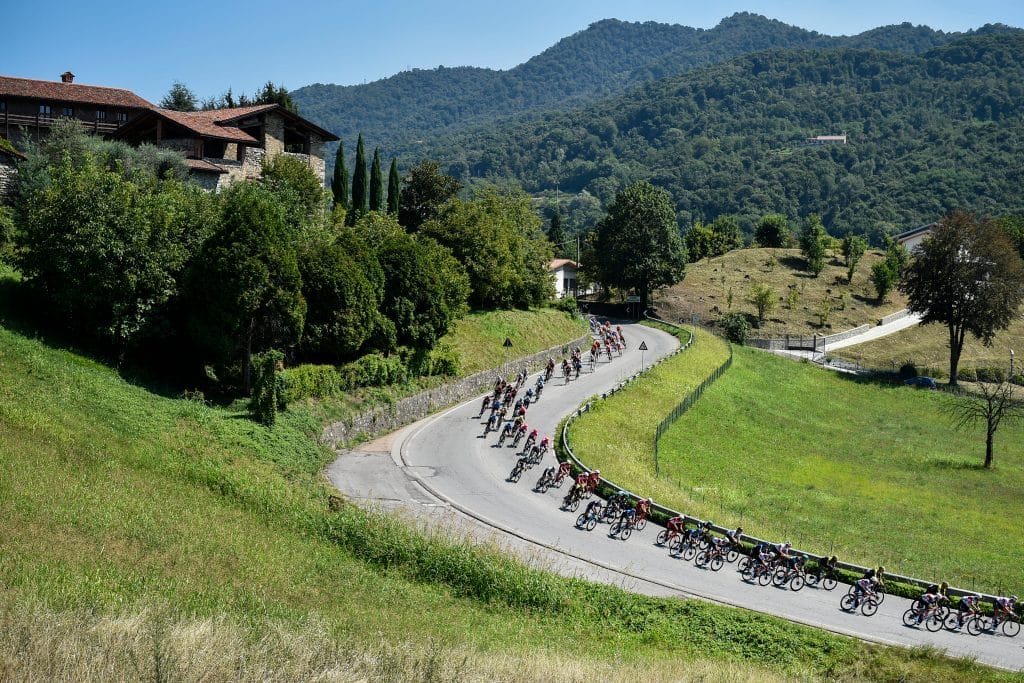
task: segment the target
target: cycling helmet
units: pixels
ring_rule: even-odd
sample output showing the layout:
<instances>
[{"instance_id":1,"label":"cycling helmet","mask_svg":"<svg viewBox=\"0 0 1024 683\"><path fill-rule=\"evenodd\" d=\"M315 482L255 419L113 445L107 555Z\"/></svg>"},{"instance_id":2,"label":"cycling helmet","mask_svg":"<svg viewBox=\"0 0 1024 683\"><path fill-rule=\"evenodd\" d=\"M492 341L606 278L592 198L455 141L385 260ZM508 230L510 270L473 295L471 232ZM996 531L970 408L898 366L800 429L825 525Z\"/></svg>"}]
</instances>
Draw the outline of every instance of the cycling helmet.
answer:
<instances>
[{"instance_id":1,"label":"cycling helmet","mask_svg":"<svg viewBox=\"0 0 1024 683\"><path fill-rule=\"evenodd\" d=\"M599 469L595 469L594 471L593 469L593 474L600 474L600 470Z\"/></svg>"},{"instance_id":2,"label":"cycling helmet","mask_svg":"<svg viewBox=\"0 0 1024 683\"><path fill-rule=\"evenodd\" d=\"M880 565L878 568L878 572L881 573L885 571L885 567Z\"/></svg>"},{"instance_id":3,"label":"cycling helmet","mask_svg":"<svg viewBox=\"0 0 1024 683\"><path fill-rule=\"evenodd\" d=\"M1010 599L1012 602L1016 602L1018 601L1018 597L1014 595L1015 596L1011 596Z\"/></svg>"}]
</instances>

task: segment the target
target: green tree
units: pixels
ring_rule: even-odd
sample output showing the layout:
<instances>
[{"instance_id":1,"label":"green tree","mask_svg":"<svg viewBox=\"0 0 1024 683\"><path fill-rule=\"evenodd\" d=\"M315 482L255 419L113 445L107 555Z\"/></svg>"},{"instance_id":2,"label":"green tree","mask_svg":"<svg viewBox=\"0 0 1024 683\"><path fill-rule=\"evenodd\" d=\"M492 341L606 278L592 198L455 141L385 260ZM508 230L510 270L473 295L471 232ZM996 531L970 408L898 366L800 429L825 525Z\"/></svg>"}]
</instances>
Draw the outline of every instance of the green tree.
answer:
<instances>
[{"instance_id":1,"label":"green tree","mask_svg":"<svg viewBox=\"0 0 1024 683\"><path fill-rule=\"evenodd\" d=\"M730 215L717 217L711 225L712 239L712 256L720 256L732 250L743 246L743 239L738 218Z\"/></svg>"},{"instance_id":2,"label":"green tree","mask_svg":"<svg viewBox=\"0 0 1024 683\"><path fill-rule=\"evenodd\" d=\"M267 81L265 85L257 92L252 101L253 105L268 104L279 104L292 113L298 113L298 107L291 97L285 85L275 86L271 81Z\"/></svg>"},{"instance_id":3,"label":"green tree","mask_svg":"<svg viewBox=\"0 0 1024 683\"><path fill-rule=\"evenodd\" d=\"M304 357L317 361L338 364L354 359L381 326L379 309L384 288L384 275L375 254L362 238L358 228L342 228L336 238L326 242L308 244L301 250L299 260L303 295L307 303L307 308L301 346Z\"/></svg>"},{"instance_id":4,"label":"green tree","mask_svg":"<svg viewBox=\"0 0 1024 683\"><path fill-rule=\"evenodd\" d=\"M559 258L566 258L568 253L568 239L564 230L560 213L556 210L551 214L549 229L547 235L548 239L551 243L554 251L554 255ZM576 254L574 252L571 256L575 258Z\"/></svg>"},{"instance_id":5,"label":"green tree","mask_svg":"<svg viewBox=\"0 0 1024 683\"><path fill-rule=\"evenodd\" d=\"M34 188L21 202L21 229L17 234L17 262L27 285L51 306L49 318L92 341L103 343L122 355L132 341L161 315L166 305L177 295L179 276L205 236L213 199L196 187L171 180L160 181L148 174L136 174L133 179L99 165L91 152L84 152L73 167L69 157L46 171L47 181Z\"/></svg>"},{"instance_id":6,"label":"green tree","mask_svg":"<svg viewBox=\"0 0 1024 683\"><path fill-rule=\"evenodd\" d=\"M454 177L441 173L439 165L432 161L426 160L411 169L403 180L400 195L398 216L400 224L410 231L416 231L424 223L435 215L440 207L457 195L462 186Z\"/></svg>"},{"instance_id":7,"label":"green tree","mask_svg":"<svg viewBox=\"0 0 1024 683\"><path fill-rule=\"evenodd\" d=\"M712 227L697 220L685 236L685 246L690 262L697 262L705 258L713 255L715 238Z\"/></svg>"},{"instance_id":8,"label":"green tree","mask_svg":"<svg viewBox=\"0 0 1024 683\"><path fill-rule=\"evenodd\" d=\"M383 212L385 208L384 201L384 191L382 171L379 151L379 147L374 149L374 152L371 166L369 192L369 211Z\"/></svg>"},{"instance_id":9,"label":"green tree","mask_svg":"<svg viewBox=\"0 0 1024 683\"><path fill-rule=\"evenodd\" d=\"M1024 258L1024 216L1019 215L1015 216L1003 216L997 219L998 226L1003 229L1011 240L1016 246L1021 257Z\"/></svg>"},{"instance_id":10,"label":"green tree","mask_svg":"<svg viewBox=\"0 0 1024 683\"><path fill-rule=\"evenodd\" d=\"M253 394L248 406L250 413L254 419L268 427L273 427L276 421L277 413L286 409L285 386L284 380L278 373L283 369L284 354L279 351L272 349L260 354L256 354L253 358L254 371Z\"/></svg>"},{"instance_id":11,"label":"green tree","mask_svg":"<svg viewBox=\"0 0 1024 683\"><path fill-rule=\"evenodd\" d=\"M757 309L758 321L759 326L764 323L766 316L775 310L778 298L776 292L769 286L763 283L755 283L751 288L751 299Z\"/></svg>"},{"instance_id":12,"label":"green tree","mask_svg":"<svg viewBox=\"0 0 1024 683\"><path fill-rule=\"evenodd\" d=\"M788 246L792 239L787 218L781 214L767 214L761 218L755 230L754 239L759 246L769 248L780 248Z\"/></svg>"},{"instance_id":13,"label":"green tree","mask_svg":"<svg viewBox=\"0 0 1024 683\"><path fill-rule=\"evenodd\" d=\"M235 183L222 194L221 228L206 242L189 278L190 329L195 343L210 361L230 368L233 363L241 376L243 389L247 395L251 388L251 360L253 355L273 348L286 349L298 343L303 327L306 305L301 293L301 280L293 234L286 224L284 212L268 189L257 183Z\"/></svg>"},{"instance_id":14,"label":"green tree","mask_svg":"<svg viewBox=\"0 0 1024 683\"><path fill-rule=\"evenodd\" d=\"M848 270L848 283L852 284L852 280L859 262L863 256L868 246L866 241L861 237L856 235L848 234L842 239L842 251Z\"/></svg>"},{"instance_id":15,"label":"green tree","mask_svg":"<svg viewBox=\"0 0 1024 683\"><path fill-rule=\"evenodd\" d=\"M343 208L347 211L349 208L349 175L345 164L344 153L344 145L342 141L339 141L338 149L336 155L332 179L331 188L333 195L334 206Z\"/></svg>"},{"instance_id":16,"label":"green tree","mask_svg":"<svg viewBox=\"0 0 1024 683\"><path fill-rule=\"evenodd\" d=\"M196 96L183 82L175 80L167 94L161 100L159 104L161 108L185 112L192 112L197 111L198 105L198 101Z\"/></svg>"},{"instance_id":17,"label":"green tree","mask_svg":"<svg viewBox=\"0 0 1024 683\"><path fill-rule=\"evenodd\" d=\"M387 193L387 213L397 216L399 211L399 201L401 186L400 178L398 170L397 159L393 157L391 161L389 173Z\"/></svg>"},{"instance_id":18,"label":"green tree","mask_svg":"<svg viewBox=\"0 0 1024 683\"><path fill-rule=\"evenodd\" d=\"M722 329L723 333L730 342L742 345L744 345L751 332L751 325L746 315L736 312L724 314L719 320L719 325Z\"/></svg>"},{"instance_id":19,"label":"green tree","mask_svg":"<svg viewBox=\"0 0 1024 683\"><path fill-rule=\"evenodd\" d=\"M422 225L421 232L449 248L466 270L471 286L470 304L475 308L490 308L527 307L540 304L554 295L548 268L553 249L541 230L541 222L533 208L529 196L521 191L501 193L489 188L472 201L453 199L444 205L436 216Z\"/></svg>"},{"instance_id":20,"label":"green tree","mask_svg":"<svg viewBox=\"0 0 1024 683\"><path fill-rule=\"evenodd\" d=\"M922 315L921 324L941 323L947 327L950 353L950 385L956 385L959 360L967 333L990 346L997 331L1006 329L1018 313L1024 294L1024 264L1007 235L995 222L987 219L979 220L964 211L954 211L943 218L919 246L900 283L900 289L908 298L908 309Z\"/></svg>"},{"instance_id":21,"label":"green tree","mask_svg":"<svg viewBox=\"0 0 1024 683\"><path fill-rule=\"evenodd\" d=\"M643 181L634 184L619 192L609 207L606 216L598 223L595 254L600 281L606 285L626 289L635 289L640 296L641 310L646 310L651 292L657 288L673 284L682 279L685 271L686 251L679 233L672 203L667 192Z\"/></svg>"},{"instance_id":22,"label":"green tree","mask_svg":"<svg viewBox=\"0 0 1024 683\"><path fill-rule=\"evenodd\" d=\"M825 262L825 255L828 242L828 236L820 219L816 214L811 214L806 218L800 238L800 248L806 262L806 269L816 277L822 272Z\"/></svg>"},{"instance_id":23,"label":"green tree","mask_svg":"<svg viewBox=\"0 0 1024 683\"><path fill-rule=\"evenodd\" d=\"M311 231L323 228L326 220L327 196L320 178L306 162L297 157L279 154L268 163L264 162L262 178L260 182L270 189L280 206L284 209L285 219L289 227L293 229L298 237L307 237Z\"/></svg>"},{"instance_id":24,"label":"green tree","mask_svg":"<svg viewBox=\"0 0 1024 683\"><path fill-rule=\"evenodd\" d=\"M973 392L958 391L953 402L946 404L946 409L958 429L963 429L982 421L986 428L986 453L983 468L991 469L994 458L994 438L998 428L1004 421L1008 423L1024 419L1024 401L1018 396L1018 392L1010 382L980 382L976 384Z\"/></svg>"},{"instance_id":25,"label":"green tree","mask_svg":"<svg viewBox=\"0 0 1024 683\"><path fill-rule=\"evenodd\" d=\"M430 238L402 233L392 233L379 247L377 255L386 279L381 311L394 325L398 344L418 349L430 349L449 329L453 322L464 314L469 293L469 281L461 264L452 256L450 251Z\"/></svg>"},{"instance_id":26,"label":"green tree","mask_svg":"<svg viewBox=\"0 0 1024 683\"><path fill-rule=\"evenodd\" d=\"M358 138L356 151L355 164L352 181L351 206L346 217L346 223L351 226L363 215L368 211L367 177L367 169L363 139L361 133Z\"/></svg>"}]
</instances>

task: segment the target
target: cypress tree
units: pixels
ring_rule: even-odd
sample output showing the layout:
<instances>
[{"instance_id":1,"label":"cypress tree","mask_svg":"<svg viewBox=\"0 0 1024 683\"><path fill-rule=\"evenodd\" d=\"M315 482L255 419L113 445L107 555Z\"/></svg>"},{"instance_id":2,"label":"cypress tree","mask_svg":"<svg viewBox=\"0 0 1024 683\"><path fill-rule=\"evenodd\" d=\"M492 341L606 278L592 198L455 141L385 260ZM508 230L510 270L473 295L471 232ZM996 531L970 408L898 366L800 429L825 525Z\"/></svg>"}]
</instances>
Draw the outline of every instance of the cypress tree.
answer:
<instances>
[{"instance_id":1,"label":"cypress tree","mask_svg":"<svg viewBox=\"0 0 1024 683\"><path fill-rule=\"evenodd\" d=\"M368 199L367 194L367 169L363 139L360 133L357 143L355 166L352 184L351 207L346 217L346 223L351 226L363 215L367 212Z\"/></svg>"},{"instance_id":2,"label":"cypress tree","mask_svg":"<svg viewBox=\"0 0 1024 683\"><path fill-rule=\"evenodd\" d=\"M340 206L347 211L349 208L349 198L348 194L349 178L347 169L345 165L343 141L339 141L339 145L335 161L331 187L334 199L334 206Z\"/></svg>"},{"instance_id":3,"label":"cypress tree","mask_svg":"<svg viewBox=\"0 0 1024 683\"><path fill-rule=\"evenodd\" d=\"M383 180L378 146L374 151L370 174L369 211L384 211Z\"/></svg>"},{"instance_id":4,"label":"cypress tree","mask_svg":"<svg viewBox=\"0 0 1024 683\"><path fill-rule=\"evenodd\" d=\"M557 209L551 217L548 238L552 243L554 247L554 254L558 257L564 257L566 251L566 242L567 238L563 228L560 213Z\"/></svg>"},{"instance_id":5,"label":"cypress tree","mask_svg":"<svg viewBox=\"0 0 1024 683\"><path fill-rule=\"evenodd\" d=\"M397 215L399 207L400 183L400 178L397 165L397 159L393 157L390 166L387 196L387 212L393 215Z\"/></svg>"}]
</instances>

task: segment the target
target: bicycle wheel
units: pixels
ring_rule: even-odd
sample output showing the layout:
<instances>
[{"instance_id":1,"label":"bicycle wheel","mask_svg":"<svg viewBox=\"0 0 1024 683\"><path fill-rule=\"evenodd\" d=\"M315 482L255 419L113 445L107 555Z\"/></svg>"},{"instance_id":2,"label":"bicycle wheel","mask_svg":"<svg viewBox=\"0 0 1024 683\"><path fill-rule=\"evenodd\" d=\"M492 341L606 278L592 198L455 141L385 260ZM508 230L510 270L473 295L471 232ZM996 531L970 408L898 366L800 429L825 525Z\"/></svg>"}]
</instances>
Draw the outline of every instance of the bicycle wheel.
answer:
<instances>
[{"instance_id":1,"label":"bicycle wheel","mask_svg":"<svg viewBox=\"0 0 1024 683\"><path fill-rule=\"evenodd\" d=\"M1018 621L1011 619L1005 620L1002 625L1003 634L1009 637L1016 637L1019 633L1021 628Z\"/></svg>"},{"instance_id":2,"label":"bicycle wheel","mask_svg":"<svg viewBox=\"0 0 1024 683\"><path fill-rule=\"evenodd\" d=\"M586 525L586 531L592 531L596 527L597 523L597 519L592 516L587 520Z\"/></svg>"},{"instance_id":3,"label":"bicycle wheel","mask_svg":"<svg viewBox=\"0 0 1024 683\"><path fill-rule=\"evenodd\" d=\"M509 475L509 481L514 482L518 482L521 477L523 470L523 466L521 463L517 463L512 470Z\"/></svg>"},{"instance_id":4,"label":"bicycle wheel","mask_svg":"<svg viewBox=\"0 0 1024 683\"><path fill-rule=\"evenodd\" d=\"M838 582L835 578L830 576L825 576L821 581L821 586L829 591L833 590L838 586Z\"/></svg>"},{"instance_id":5,"label":"bicycle wheel","mask_svg":"<svg viewBox=\"0 0 1024 683\"><path fill-rule=\"evenodd\" d=\"M617 536L620 530L621 524L618 520L610 526L608 533L609 537L613 537Z\"/></svg>"},{"instance_id":6,"label":"bicycle wheel","mask_svg":"<svg viewBox=\"0 0 1024 683\"><path fill-rule=\"evenodd\" d=\"M767 586L772 580L773 576L771 570L766 568L758 575L758 581L759 585L763 586Z\"/></svg>"},{"instance_id":7,"label":"bicycle wheel","mask_svg":"<svg viewBox=\"0 0 1024 683\"><path fill-rule=\"evenodd\" d=\"M877 600L873 597L869 597L861 604L861 611L863 615L868 617L873 616L877 612L879 604Z\"/></svg>"},{"instance_id":8,"label":"bicycle wheel","mask_svg":"<svg viewBox=\"0 0 1024 683\"><path fill-rule=\"evenodd\" d=\"M851 612L855 610L857 605L856 597L848 593L841 599L840 604L841 609L845 611Z\"/></svg>"},{"instance_id":9,"label":"bicycle wheel","mask_svg":"<svg viewBox=\"0 0 1024 683\"><path fill-rule=\"evenodd\" d=\"M738 551L733 548L728 551L725 560L730 563L734 563L738 559L739 555Z\"/></svg>"},{"instance_id":10,"label":"bicycle wheel","mask_svg":"<svg viewBox=\"0 0 1024 683\"><path fill-rule=\"evenodd\" d=\"M969 634L975 636L980 635L980 633L989 629L990 627L989 618L982 615L975 615L967 621L967 629Z\"/></svg>"},{"instance_id":11,"label":"bicycle wheel","mask_svg":"<svg viewBox=\"0 0 1024 683\"><path fill-rule=\"evenodd\" d=\"M817 586L819 582L821 577L817 574L811 573L805 574L805 584L809 586L813 587Z\"/></svg>"},{"instance_id":12,"label":"bicycle wheel","mask_svg":"<svg viewBox=\"0 0 1024 683\"><path fill-rule=\"evenodd\" d=\"M804 586L806 582L804 576L800 574L795 574L792 578L790 582L790 586L791 590L796 591L801 590Z\"/></svg>"},{"instance_id":13,"label":"bicycle wheel","mask_svg":"<svg viewBox=\"0 0 1024 683\"><path fill-rule=\"evenodd\" d=\"M672 540L669 545L669 552L671 556L675 557L679 557L683 551L683 547L681 539L677 538Z\"/></svg>"},{"instance_id":14,"label":"bicycle wheel","mask_svg":"<svg viewBox=\"0 0 1024 683\"><path fill-rule=\"evenodd\" d=\"M881 605L884 601L885 597L884 588L880 586L878 586L875 593L874 598L878 605Z\"/></svg>"},{"instance_id":15,"label":"bicycle wheel","mask_svg":"<svg viewBox=\"0 0 1024 683\"><path fill-rule=\"evenodd\" d=\"M902 620L905 626L911 627L915 627L919 625L918 618L918 610L912 606L904 612Z\"/></svg>"},{"instance_id":16,"label":"bicycle wheel","mask_svg":"<svg viewBox=\"0 0 1024 683\"><path fill-rule=\"evenodd\" d=\"M959 613L951 612L946 618L944 622L944 626L947 630L955 632L961 630L962 626Z\"/></svg>"},{"instance_id":17,"label":"bicycle wheel","mask_svg":"<svg viewBox=\"0 0 1024 683\"><path fill-rule=\"evenodd\" d=\"M788 578L788 570L779 566L772 575L771 583L777 587L782 587L786 582Z\"/></svg>"},{"instance_id":18,"label":"bicycle wheel","mask_svg":"<svg viewBox=\"0 0 1024 683\"><path fill-rule=\"evenodd\" d=\"M621 530L619 535L622 541L627 540L630 536L632 532L632 527L629 525L625 525Z\"/></svg>"},{"instance_id":19,"label":"bicycle wheel","mask_svg":"<svg viewBox=\"0 0 1024 683\"><path fill-rule=\"evenodd\" d=\"M647 521L645 518L641 518L634 523L634 528L638 531L642 531L646 526Z\"/></svg>"},{"instance_id":20,"label":"bicycle wheel","mask_svg":"<svg viewBox=\"0 0 1024 683\"><path fill-rule=\"evenodd\" d=\"M743 580L749 582L753 582L755 577L754 570L752 566L749 565L744 567L741 571L741 576Z\"/></svg>"},{"instance_id":21,"label":"bicycle wheel","mask_svg":"<svg viewBox=\"0 0 1024 683\"><path fill-rule=\"evenodd\" d=\"M669 535L669 531L666 529L658 533L656 540L656 545L664 545L668 541Z\"/></svg>"},{"instance_id":22,"label":"bicycle wheel","mask_svg":"<svg viewBox=\"0 0 1024 683\"><path fill-rule=\"evenodd\" d=\"M587 522L585 514L580 514L577 518L575 524L576 528L583 528Z\"/></svg>"},{"instance_id":23,"label":"bicycle wheel","mask_svg":"<svg viewBox=\"0 0 1024 683\"><path fill-rule=\"evenodd\" d=\"M943 617L941 611L936 611L925 620L925 626L928 631L932 632L936 632L943 628L945 619Z\"/></svg>"},{"instance_id":24,"label":"bicycle wheel","mask_svg":"<svg viewBox=\"0 0 1024 683\"><path fill-rule=\"evenodd\" d=\"M719 571L724 565L724 559L720 556L715 556L710 562L710 567L712 571Z\"/></svg>"},{"instance_id":25,"label":"bicycle wheel","mask_svg":"<svg viewBox=\"0 0 1024 683\"><path fill-rule=\"evenodd\" d=\"M682 554L683 559L688 561L693 560L696 555L698 551L696 547L692 544L687 544L684 548Z\"/></svg>"},{"instance_id":26,"label":"bicycle wheel","mask_svg":"<svg viewBox=\"0 0 1024 683\"><path fill-rule=\"evenodd\" d=\"M696 557L694 562L696 566L701 567L705 566L709 560L709 554L705 551L701 551Z\"/></svg>"},{"instance_id":27,"label":"bicycle wheel","mask_svg":"<svg viewBox=\"0 0 1024 683\"><path fill-rule=\"evenodd\" d=\"M580 504L580 499L575 499L569 503L568 510L574 512L577 510Z\"/></svg>"}]
</instances>

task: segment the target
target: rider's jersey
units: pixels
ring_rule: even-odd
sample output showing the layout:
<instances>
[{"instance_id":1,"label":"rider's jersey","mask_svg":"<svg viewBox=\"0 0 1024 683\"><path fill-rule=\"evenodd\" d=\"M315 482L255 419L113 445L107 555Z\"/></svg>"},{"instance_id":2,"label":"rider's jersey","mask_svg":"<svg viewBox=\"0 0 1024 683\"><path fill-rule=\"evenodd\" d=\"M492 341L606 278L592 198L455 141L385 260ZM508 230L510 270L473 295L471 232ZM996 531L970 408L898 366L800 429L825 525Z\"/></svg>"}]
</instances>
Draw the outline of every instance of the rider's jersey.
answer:
<instances>
[{"instance_id":1,"label":"rider's jersey","mask_svg":"<svg viewBox=\"0 0 1024 683\"><path fill-rule=\"evenodd\" d=\"M973 610L976 606L979 599L975 596L962 596L959 601L958 605L959 609L964 610Z\"/></svg>"},{"instance_id":2,"label":"rider's jersey","mask_svg":"<svg viewBox=\"0 0 1024 683\"><path fill-rule=\"evenodd\" d=\"M873 578L862 578L856 582L856 586L863 592L868 592L872 591L874 583Z\"/></svg>"},{"instance_id":3,"label":"rider's jersey","mask_svg":"<svg viewBox=\"0 0 1024 683\"><path fill-rule=\"evenodd\" d=\"M995 604L1004 610L1009 611L1013 608L1013 602L1008 598L1004 597L996 598Z\"/></svg>"},{"instance_id":4,"label":"rider's jersey","mask_svg":"<svg viewBox=\"0 0 1024 683\"><path fill-rule=\"evenodd\" d=\"M562 462L559 467L559 471L564 474L568 474L571 470L571 464L568 462Z\"/></svg>"}]
</instances>

